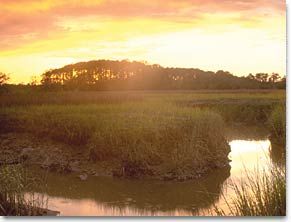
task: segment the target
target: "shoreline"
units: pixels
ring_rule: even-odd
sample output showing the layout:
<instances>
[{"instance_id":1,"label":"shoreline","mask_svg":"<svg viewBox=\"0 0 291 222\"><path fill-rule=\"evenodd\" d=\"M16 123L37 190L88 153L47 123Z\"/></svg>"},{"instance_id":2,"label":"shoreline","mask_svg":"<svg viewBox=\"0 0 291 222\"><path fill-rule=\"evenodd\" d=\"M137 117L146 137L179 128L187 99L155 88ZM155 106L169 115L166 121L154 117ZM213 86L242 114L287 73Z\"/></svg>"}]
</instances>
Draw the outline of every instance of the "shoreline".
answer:
<instances>
[{"instance_id":1,"label":"shoreline","mask_svg":"<svg viewBox=\"0 0 291 222\"><path fill-rule=\"evenodd\" d=\"M82 180L86 180L90 176L111 177L133 179L151 179L165 181L185 181L203 177L213 170L219 168L229 167L230 159L221 162L221 165L213 167L209 166L200 169L196 172L190 172L181 176L171 175L171 173L164 174L160 174L161 170L157 165L149 169L153 170L148 174L137 176L129 176L124 174L124 169L119 166L120 163L116 163L114 160L108 161L97 161L96 163L92 162L86 153L80 152L74 147L56 142L49 139L41 139L28 133L7 133L5 134L0 134L1 141L0 146L1 159L0 160L0 166L5 165L22 164L29 167L37 167L41 169L60 174L68 174L72 173L77 175Z\"/></svg>"}]
</instances>

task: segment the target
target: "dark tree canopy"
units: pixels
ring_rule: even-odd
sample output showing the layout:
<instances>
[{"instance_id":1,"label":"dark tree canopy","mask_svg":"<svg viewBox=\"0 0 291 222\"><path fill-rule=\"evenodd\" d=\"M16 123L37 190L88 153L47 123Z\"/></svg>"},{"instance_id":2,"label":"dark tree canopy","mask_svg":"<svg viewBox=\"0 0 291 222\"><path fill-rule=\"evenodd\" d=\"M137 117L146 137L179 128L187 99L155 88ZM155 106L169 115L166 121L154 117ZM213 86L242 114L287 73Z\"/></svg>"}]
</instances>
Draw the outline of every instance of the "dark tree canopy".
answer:
<instances>
[{"instance_id":1,"label":"dark tree canopy","mask_svg":"<svg viewBox=\"0 0 291 222\"><path fill-rule=\"evenodd\" d=\"M166 68L156 64L151 65L141 62L122 60L123 61L101 60L96 60L87 62L81 62L74 64L67 65L61 68L49 70L42 75L41 83L45 86L61 86L68 89L90 89L101 90L144 89L148 90L163 89L247 89L270 88L276 87L281 80L279 75L275 73L269 75L266 73L250 74L246 77L238 77L226 71L221 70L214 72L191 68Z\"/></svg>"},{"instance_id":2,"label":"dark tree canopy","mask_svg":"<svg viewBox=\"0 0 291 222\"><path fill-rule=\"evenodd\" d=\"M10 79L8 75L9 74L6 74L2 72L0 72L0 85L6 84L9 80Z\"/></svg>"}]
</instances>

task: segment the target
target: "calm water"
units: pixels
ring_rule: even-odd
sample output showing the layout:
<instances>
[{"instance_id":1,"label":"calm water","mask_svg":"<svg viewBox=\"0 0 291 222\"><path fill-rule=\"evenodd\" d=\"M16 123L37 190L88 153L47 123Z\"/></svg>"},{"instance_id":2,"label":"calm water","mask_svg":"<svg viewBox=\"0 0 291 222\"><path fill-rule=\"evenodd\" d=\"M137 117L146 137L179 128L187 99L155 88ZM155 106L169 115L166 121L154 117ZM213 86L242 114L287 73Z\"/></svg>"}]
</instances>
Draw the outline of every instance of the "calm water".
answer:
<instances>
[{"instance_id":1,"label":"calm water","mask_svg":"<svg viewBox=\"0 0 291 222\"><path fill-rule=\"evenodd\" d=\"M166 215L167 216L186 216L200 214L209 214L212 208L214 203L227 211L222 194L223 191L225 199L232 198L233 192L229 183L244 179L246 170L251 171L263 169L266 165L271 163L280 164L281 153L272 151L272 145L265 135L255 139L249 138L242 139L241 136L236 138L232 136L229 143L231 147L231 152L228 157L232 160L229 167L214 171L204 178L183 182L172 182L131 180L103 177L89 177L87 181L82 181L74 175L62 176L55 174L49 173L47 179L48 186L43 193L49 200L48 208L54 210L60 211L61 216L75 215L108 216Z\"/></svg>"}]
</instances>

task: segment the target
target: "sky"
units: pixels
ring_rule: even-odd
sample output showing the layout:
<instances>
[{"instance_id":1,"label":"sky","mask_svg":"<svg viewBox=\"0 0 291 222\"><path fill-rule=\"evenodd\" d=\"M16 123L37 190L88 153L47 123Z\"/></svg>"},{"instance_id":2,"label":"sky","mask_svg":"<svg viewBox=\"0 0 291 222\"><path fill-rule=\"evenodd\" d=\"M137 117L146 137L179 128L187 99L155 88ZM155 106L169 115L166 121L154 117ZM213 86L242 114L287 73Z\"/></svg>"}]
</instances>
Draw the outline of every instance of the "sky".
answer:
<instances>
[{"instance_id":1,"label":"sky","mask_svg":"<svg viewBox=\"0 0 291 222\"><path fill-rule=\"evenodd\" d=\"M188 67L211 71L224 70L239 76L262 72L270 73L275 72L282 76L286 74L286 11L285 0L136 0L0 0L0 72L10 73L11 83L26 83L30 81L32 76L39 76L48 69L61 67L67 64L85 61L101 59L146 61L153 64L159 64L166 67Z\"/></svg>"}]
</instances>

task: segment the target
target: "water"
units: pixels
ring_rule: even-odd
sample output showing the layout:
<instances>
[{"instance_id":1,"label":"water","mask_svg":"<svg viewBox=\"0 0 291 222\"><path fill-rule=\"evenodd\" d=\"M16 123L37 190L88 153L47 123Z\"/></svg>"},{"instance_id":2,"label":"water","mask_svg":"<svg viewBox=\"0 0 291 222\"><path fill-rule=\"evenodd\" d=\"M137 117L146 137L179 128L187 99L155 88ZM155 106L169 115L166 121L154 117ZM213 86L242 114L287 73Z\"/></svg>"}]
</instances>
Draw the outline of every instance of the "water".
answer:
<instances>
[{"instance_id":1,"label":"water","mask_svg":"<svg viewBox=\"0 0 291 222\"><path fill-rule=\"evenodd\" d=\"M252 172L256 170L261 170L269 164L281 164L281 153L272 152L271 142L265 136L260 139L241 138L237 139L232 138L229 143L231 147L231 152L228 157L232 160L229 167L216 170L203 178L195 180L182 182L168 182L149 180L137 180L121 179L105 177L89 177L87 181L82 181L75 175L61 176L50 172L47 176L47 181L48 185L43 193L49 200L48 209L60 211L60 215L65 216L73 215L78 216L143 216L147 215L176 216L190 216L200 214L210 214L214 204L227 211L224 199L232 198L233 192L229 185L233 181L243 180L246 176L244 171ZM224 198L221 196L224 192Z\"/></svg>"}]
</instances>

